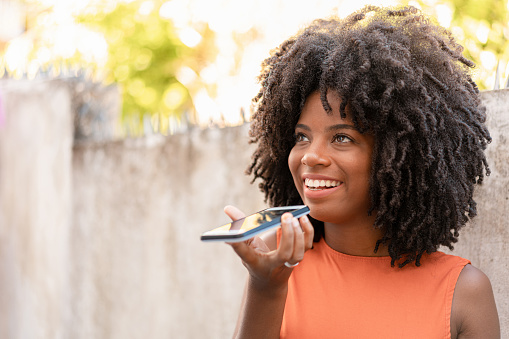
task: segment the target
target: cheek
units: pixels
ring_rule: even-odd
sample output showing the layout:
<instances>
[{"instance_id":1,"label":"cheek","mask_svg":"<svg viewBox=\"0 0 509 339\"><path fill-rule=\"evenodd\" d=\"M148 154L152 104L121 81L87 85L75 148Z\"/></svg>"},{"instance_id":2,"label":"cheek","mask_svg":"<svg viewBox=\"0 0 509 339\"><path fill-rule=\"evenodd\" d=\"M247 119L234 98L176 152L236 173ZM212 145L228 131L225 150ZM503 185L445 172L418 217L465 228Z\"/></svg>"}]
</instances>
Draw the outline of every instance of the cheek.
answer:
<instances>
[{"instance_id":1,"label":"cheek","mask_svg":"<svg viewBox=\"0 0 509 339\"><path fill-rule=\"evenodd\" d=\"M356 171L357 175L356 175L358 182L358 187L361 188L362 186L362 191L365 196L369 199L369 194L371 174L371 163L370 159L367 159L364 161L356 167Z\"/></svg>"},{"instance_id":2,"label":"cheek","mask_svg":"<svg viewBox=\"0 0 509 339\"><path fill-rule=\"evenodd\" d=\"M289 154L288 159L288 165L293 177L294 173L295 169L296 169L294 163L295 165L295 152L293 148L292 149Z\"/></svg>"},{"instance_id":3,"label":"cheek","mask_svg":"<svg viewBox=\"0 0 509 339\"><path fill-rule=\"evenodd\" d=\"M299 155L295 150L296 149L292 149L289 155L288 160L288 165L291 173L294 180L294 182L296 182L296 178L300 178L298 171L300 163L300 159L301 159Z\"/></svg>"},{"instance_id":4,"label":"cheek","mask_svg":"<svg viewBox=\"0 0 509 339\"><path fill-rule=\"evenodd\" d=\"M370 176L371 178L372 166L372 162L371 157L367 157L364 162L362 166L362 170L369 182L369 180Z\"/></svg>"}]
</instances>

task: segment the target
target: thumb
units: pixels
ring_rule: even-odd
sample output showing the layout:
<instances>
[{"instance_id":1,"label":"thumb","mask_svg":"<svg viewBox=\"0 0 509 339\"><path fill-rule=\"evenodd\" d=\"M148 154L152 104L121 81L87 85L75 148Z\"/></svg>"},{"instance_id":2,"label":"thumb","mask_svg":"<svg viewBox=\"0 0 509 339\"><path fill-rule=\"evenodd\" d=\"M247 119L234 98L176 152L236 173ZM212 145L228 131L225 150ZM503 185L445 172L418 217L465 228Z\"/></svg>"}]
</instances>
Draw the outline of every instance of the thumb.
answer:
<instances>
[{"instance_id":1,"label":"thumb","mask_svg":"<svg viewBox=\"0 0 509 339\"><path fill-rule=\"evenodd\" d=\"M228 205L224 208L224 212L234 221L245 217L247 215L240 210L234 206Z\"/></svg>"}]
</instances>

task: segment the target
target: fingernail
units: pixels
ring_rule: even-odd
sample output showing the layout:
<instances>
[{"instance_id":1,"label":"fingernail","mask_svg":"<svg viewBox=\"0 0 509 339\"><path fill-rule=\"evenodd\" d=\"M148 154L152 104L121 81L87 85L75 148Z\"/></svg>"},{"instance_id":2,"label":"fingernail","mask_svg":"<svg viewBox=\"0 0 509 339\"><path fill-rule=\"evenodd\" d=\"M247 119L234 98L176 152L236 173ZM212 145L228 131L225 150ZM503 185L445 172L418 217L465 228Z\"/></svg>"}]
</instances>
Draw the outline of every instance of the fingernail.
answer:
<instances>
[{"instance_id":1,"label":"fingernail","mask_svg":"<svg viewBox=\"0 0 509 339\"><path fill-rule=\"evenodd\" d=\"M295 218L293 218L292 221L293 226L296 228L300 227L299 226L299 223L297 219Z\"/></svg>"}]
</instances>

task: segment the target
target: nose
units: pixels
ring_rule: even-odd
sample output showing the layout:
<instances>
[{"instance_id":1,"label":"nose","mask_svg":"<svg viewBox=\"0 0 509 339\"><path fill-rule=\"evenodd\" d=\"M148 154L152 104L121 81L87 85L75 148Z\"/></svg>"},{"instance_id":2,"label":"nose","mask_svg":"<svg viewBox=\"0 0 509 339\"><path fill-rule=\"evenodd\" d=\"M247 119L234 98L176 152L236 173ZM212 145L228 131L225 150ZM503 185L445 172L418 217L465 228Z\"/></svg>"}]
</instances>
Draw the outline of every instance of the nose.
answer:
<instances>
[{"instance_id":1,"label":"nose","mask_svg":"<svg viewBox=\"0 0 509 339\"><path fill-rule=\"evenodd\" d=\"M317 147L309 147L306 151L301 160L301 164L311 167L322 165L323 166L329 166L331 163L330 157L328 156L327 151L322 148L324 147L315 146Z\"/></svg>"}]
</instances>

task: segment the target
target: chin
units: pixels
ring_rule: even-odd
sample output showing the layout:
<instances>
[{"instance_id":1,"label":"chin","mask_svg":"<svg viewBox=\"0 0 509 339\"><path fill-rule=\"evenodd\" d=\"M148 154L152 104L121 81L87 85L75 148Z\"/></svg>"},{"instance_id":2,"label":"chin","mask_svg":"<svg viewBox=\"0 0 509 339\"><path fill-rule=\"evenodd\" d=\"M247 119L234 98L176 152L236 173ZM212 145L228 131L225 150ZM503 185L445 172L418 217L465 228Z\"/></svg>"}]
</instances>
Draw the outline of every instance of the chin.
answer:
<instances>
[{"instance_id":1,"label":"chin","mask_svg":"<svg viewBox=\"0 0 509 339\"><path fill-rule=\"evenodd\" d=\"M337 209L333 209L323 206L318 206L310 204L306 206L310 207L310 216L315 219L322 222L333 222L337 221L338 218L337 213ZM335 211L336 213L331 213L331 210Z\"/></svg>"}]
</instances>

